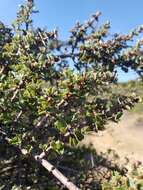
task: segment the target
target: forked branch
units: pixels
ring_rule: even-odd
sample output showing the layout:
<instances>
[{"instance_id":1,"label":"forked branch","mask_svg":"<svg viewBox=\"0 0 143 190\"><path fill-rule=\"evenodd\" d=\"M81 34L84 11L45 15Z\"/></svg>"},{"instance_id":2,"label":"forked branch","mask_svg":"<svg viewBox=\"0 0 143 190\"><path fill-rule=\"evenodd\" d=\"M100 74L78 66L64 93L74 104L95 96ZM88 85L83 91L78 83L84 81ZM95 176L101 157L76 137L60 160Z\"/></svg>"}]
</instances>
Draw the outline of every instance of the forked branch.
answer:
<instances>
[{"instance_id":1,"label":"forked branch","mask_svg":"<svg viewBox=\"0 0 143 190\"><path fill-rule=\"evenodd\" d=\"M72 190L81 190L75 185L66 177L56 168L48 161L42 158L40 157L42 157L41 154L39 155L32 155L35 161L39 162L42 166L56 177L67 189ZM15 145L13 146L16 147L23 155L27 155L28 153L29 152L25 149L22 149ZM6 137L5 138L5 139L8 143L12 140L10 139ZM3 132L1 131L0 131L1 134ZM4 135L6 135L5 132Z\"/></svg>"}]
</instances>

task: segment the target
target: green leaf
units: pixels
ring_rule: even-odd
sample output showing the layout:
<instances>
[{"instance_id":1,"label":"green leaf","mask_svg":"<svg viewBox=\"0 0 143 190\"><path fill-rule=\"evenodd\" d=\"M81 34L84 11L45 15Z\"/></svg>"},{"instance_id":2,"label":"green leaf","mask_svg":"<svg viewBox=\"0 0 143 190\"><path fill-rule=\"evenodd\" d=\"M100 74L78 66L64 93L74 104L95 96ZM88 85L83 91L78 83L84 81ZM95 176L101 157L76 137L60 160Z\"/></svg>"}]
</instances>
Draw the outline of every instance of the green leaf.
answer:
<instances>
[{"instance_id":1,"label":"green leaf","mask_svg":"<svg viewBox=\"0 0 143 190\"><path fill-rule=\"evenodd\" d=\"M67 130L67 124L63 119L61 120L57 120L54 125L60 132L64 134Z\"/></svg>"},{"instance_id":2,"label":"green leaf","mask_svg":"<svg viewBox=\"0 0 143 190\"><path fill-rule=\"evenodd\" d=\"M51 145L52 147L57 153L62 154L64 153L64 143L63 143L59 140L57 141L52 143Z\"/></svg>"},{"instance_id":3,"label":"green leaf","mask_svg":"<svg viewBox=\"0 0 143 190\"><path fill-rule=\"evenodd\" d=\"M118 112L115 117L115 120L118 121L120 119L123 114L123 112Z\"/></svg>"},{"instance_id":4,"label":"green leaf","mask_svg":"<svg viewBox=\"0 0 143 190\"><path fill-rule=\"evenodd\" d=\"M10 140L10 143L16 145L20 145L21 144L21 140L20 136L16 135L18 136L16 136Z\"/></svg>"}]
</instances>

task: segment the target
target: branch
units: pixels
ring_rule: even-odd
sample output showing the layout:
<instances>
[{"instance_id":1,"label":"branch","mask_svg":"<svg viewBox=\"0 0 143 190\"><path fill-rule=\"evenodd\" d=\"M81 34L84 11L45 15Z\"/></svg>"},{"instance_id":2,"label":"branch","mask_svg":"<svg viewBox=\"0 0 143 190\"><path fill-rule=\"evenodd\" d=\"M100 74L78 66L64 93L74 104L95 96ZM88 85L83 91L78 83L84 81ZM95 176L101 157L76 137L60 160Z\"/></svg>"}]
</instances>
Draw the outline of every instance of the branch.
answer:
<instances>
[{"instance_id":1,"label":"branch","mask_svg":"<svg viewBox=\"0 0 143 190\"><path fill-rule=\"evenodd\" d=\"M65 54L55 55L58 57L62 59L67 58L77 57L81 54L77 53L68 53L70 54Z\"/></svg>"},{"instance_id":2,"label":"branch","mask_svg":"<svg viewBox=\"0 0 143 190\"><path fill-rule=\"evenodd\" d=\"M32 155L32 157L33 157L35 161L39 162L43 167L51 173L66 187L70 190L81 190L76 186L66 177L56 168L48 161L42 158L40 158L42 154L42 153L39 155ZM25 149L22 149L15 145L13 146L16 147L23 155L27 155L28 153L29 152ZM12 140L6 137L5 139L8 143ZM6 135L5 132L4 135Z\"/></svg>"},{"instance_id":3,"label":"branch","mask_svg":"<svg viewBox=\"0 0 143 190\"><path fill-rule=\"evenodd\" d=\"M19 119L21 116L23 112L22 109L18 114L14 120L14 123L16 123Z\"/></svg>"},{"instance_id":4,"label":"branch","mask_svg":"<svg viewBox=\"0 0 143 190\"><path fill-rule=\"evenodd\" d=\"M11 99L11 103L14 101L20 89L24 83L24 80L21 80L19 84L20 85L13 90L15 90Z\"/></svg>"},{"instance_id":5,"label":"branch","mask_svg":"<svg viewBox=\"0 0 143 190\"><path fill-rule=\"evenodd\" d=\"M70 182L68 178L66 177L56 168L49 162L44 159L41 159L39 160L35 158L35 160L39 161L44 168L45 168L55 176L60 182L70 190L81 190L71 182Z\"/></svg>"},{"instance_id":6,"label":"branch","mask_svg":"<svg viewBox=\"0 0 143 190\"><path fill-rule=\"evenodd\" d=\"M37 124L35 127L35 128L39 128L44 124L42 123L46 122L49 116L49 113L46 114L46 115L42 117L42 118Z\"/></svg>"}]
</instances>

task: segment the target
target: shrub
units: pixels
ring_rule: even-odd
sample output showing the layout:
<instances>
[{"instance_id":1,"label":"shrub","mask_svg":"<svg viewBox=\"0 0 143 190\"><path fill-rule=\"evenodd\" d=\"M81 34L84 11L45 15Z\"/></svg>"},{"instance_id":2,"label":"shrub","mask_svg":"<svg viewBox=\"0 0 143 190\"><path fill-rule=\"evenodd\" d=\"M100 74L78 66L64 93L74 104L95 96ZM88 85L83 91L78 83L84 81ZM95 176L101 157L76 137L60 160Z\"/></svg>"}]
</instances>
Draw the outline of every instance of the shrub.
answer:
<instances>
[{"instance_id":1,"label":"shrub","mask_svg":"<svg viewBox=\"0 0 143 190\"><path fill-rule=\"evenodd\" d=\"M85 133L89 130L99 130L104 128L104 124L109 120L118 121L124 109L132 106L137 101L136 97L116 94L111 92L111 85L117 82L117 68L119 67L126 72L130 68L134 70L142 77L143 67L142 63L143 59L141 50L143 41L141 40L136 43L131 41L137 38L143 31L143 27L141 26L132 31L130 34L124 35L115 34L111 37L108 33L111 24L106 23L98 28L95 27L101 13L99 11L83 24L77 22L70 33L69 40L63 41L58 38L58 31L54 30L50 32L38 27L39 28L33 28L32 14L38 11L34 11L34 1L28 0L20 8L16 19L9 28L1 22L0 27L0 119L1 132L10 139L10 143L16 145L21 149L26 149L29 155L38 154L48 150L47 159L54 160L55 165L63 154L69 154L68 148L76 145L83 138Z\"/></svg>"}]
</instances>

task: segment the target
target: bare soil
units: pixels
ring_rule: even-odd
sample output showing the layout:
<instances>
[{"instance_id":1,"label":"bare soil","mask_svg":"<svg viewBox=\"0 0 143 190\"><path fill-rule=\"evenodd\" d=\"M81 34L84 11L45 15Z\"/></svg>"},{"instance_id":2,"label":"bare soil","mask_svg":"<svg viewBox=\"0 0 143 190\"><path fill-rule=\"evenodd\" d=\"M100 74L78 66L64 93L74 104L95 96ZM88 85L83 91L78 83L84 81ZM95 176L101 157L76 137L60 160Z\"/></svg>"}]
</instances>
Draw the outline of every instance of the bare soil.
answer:
<instances>
[{"instance_id":1,"label":"bare soil","mask_svg":"<svg viewBox=\"0 0 143 190\"><path fill-rule=\"evenodd\" d=\"M82 142L81 144L87 147L91 147L91 146L96 149L97 153L106 152L109 150L113 150L118 154L120 158L129 158L130 160L143 161L143 115L135 114L136 113L131 113L127 112L129 113L125 113L121 120L117 123L110 123L105 127L108 128L104 131L101 131L97 133L92 133L88 134Z\"/></svg>"}]
</instances>

